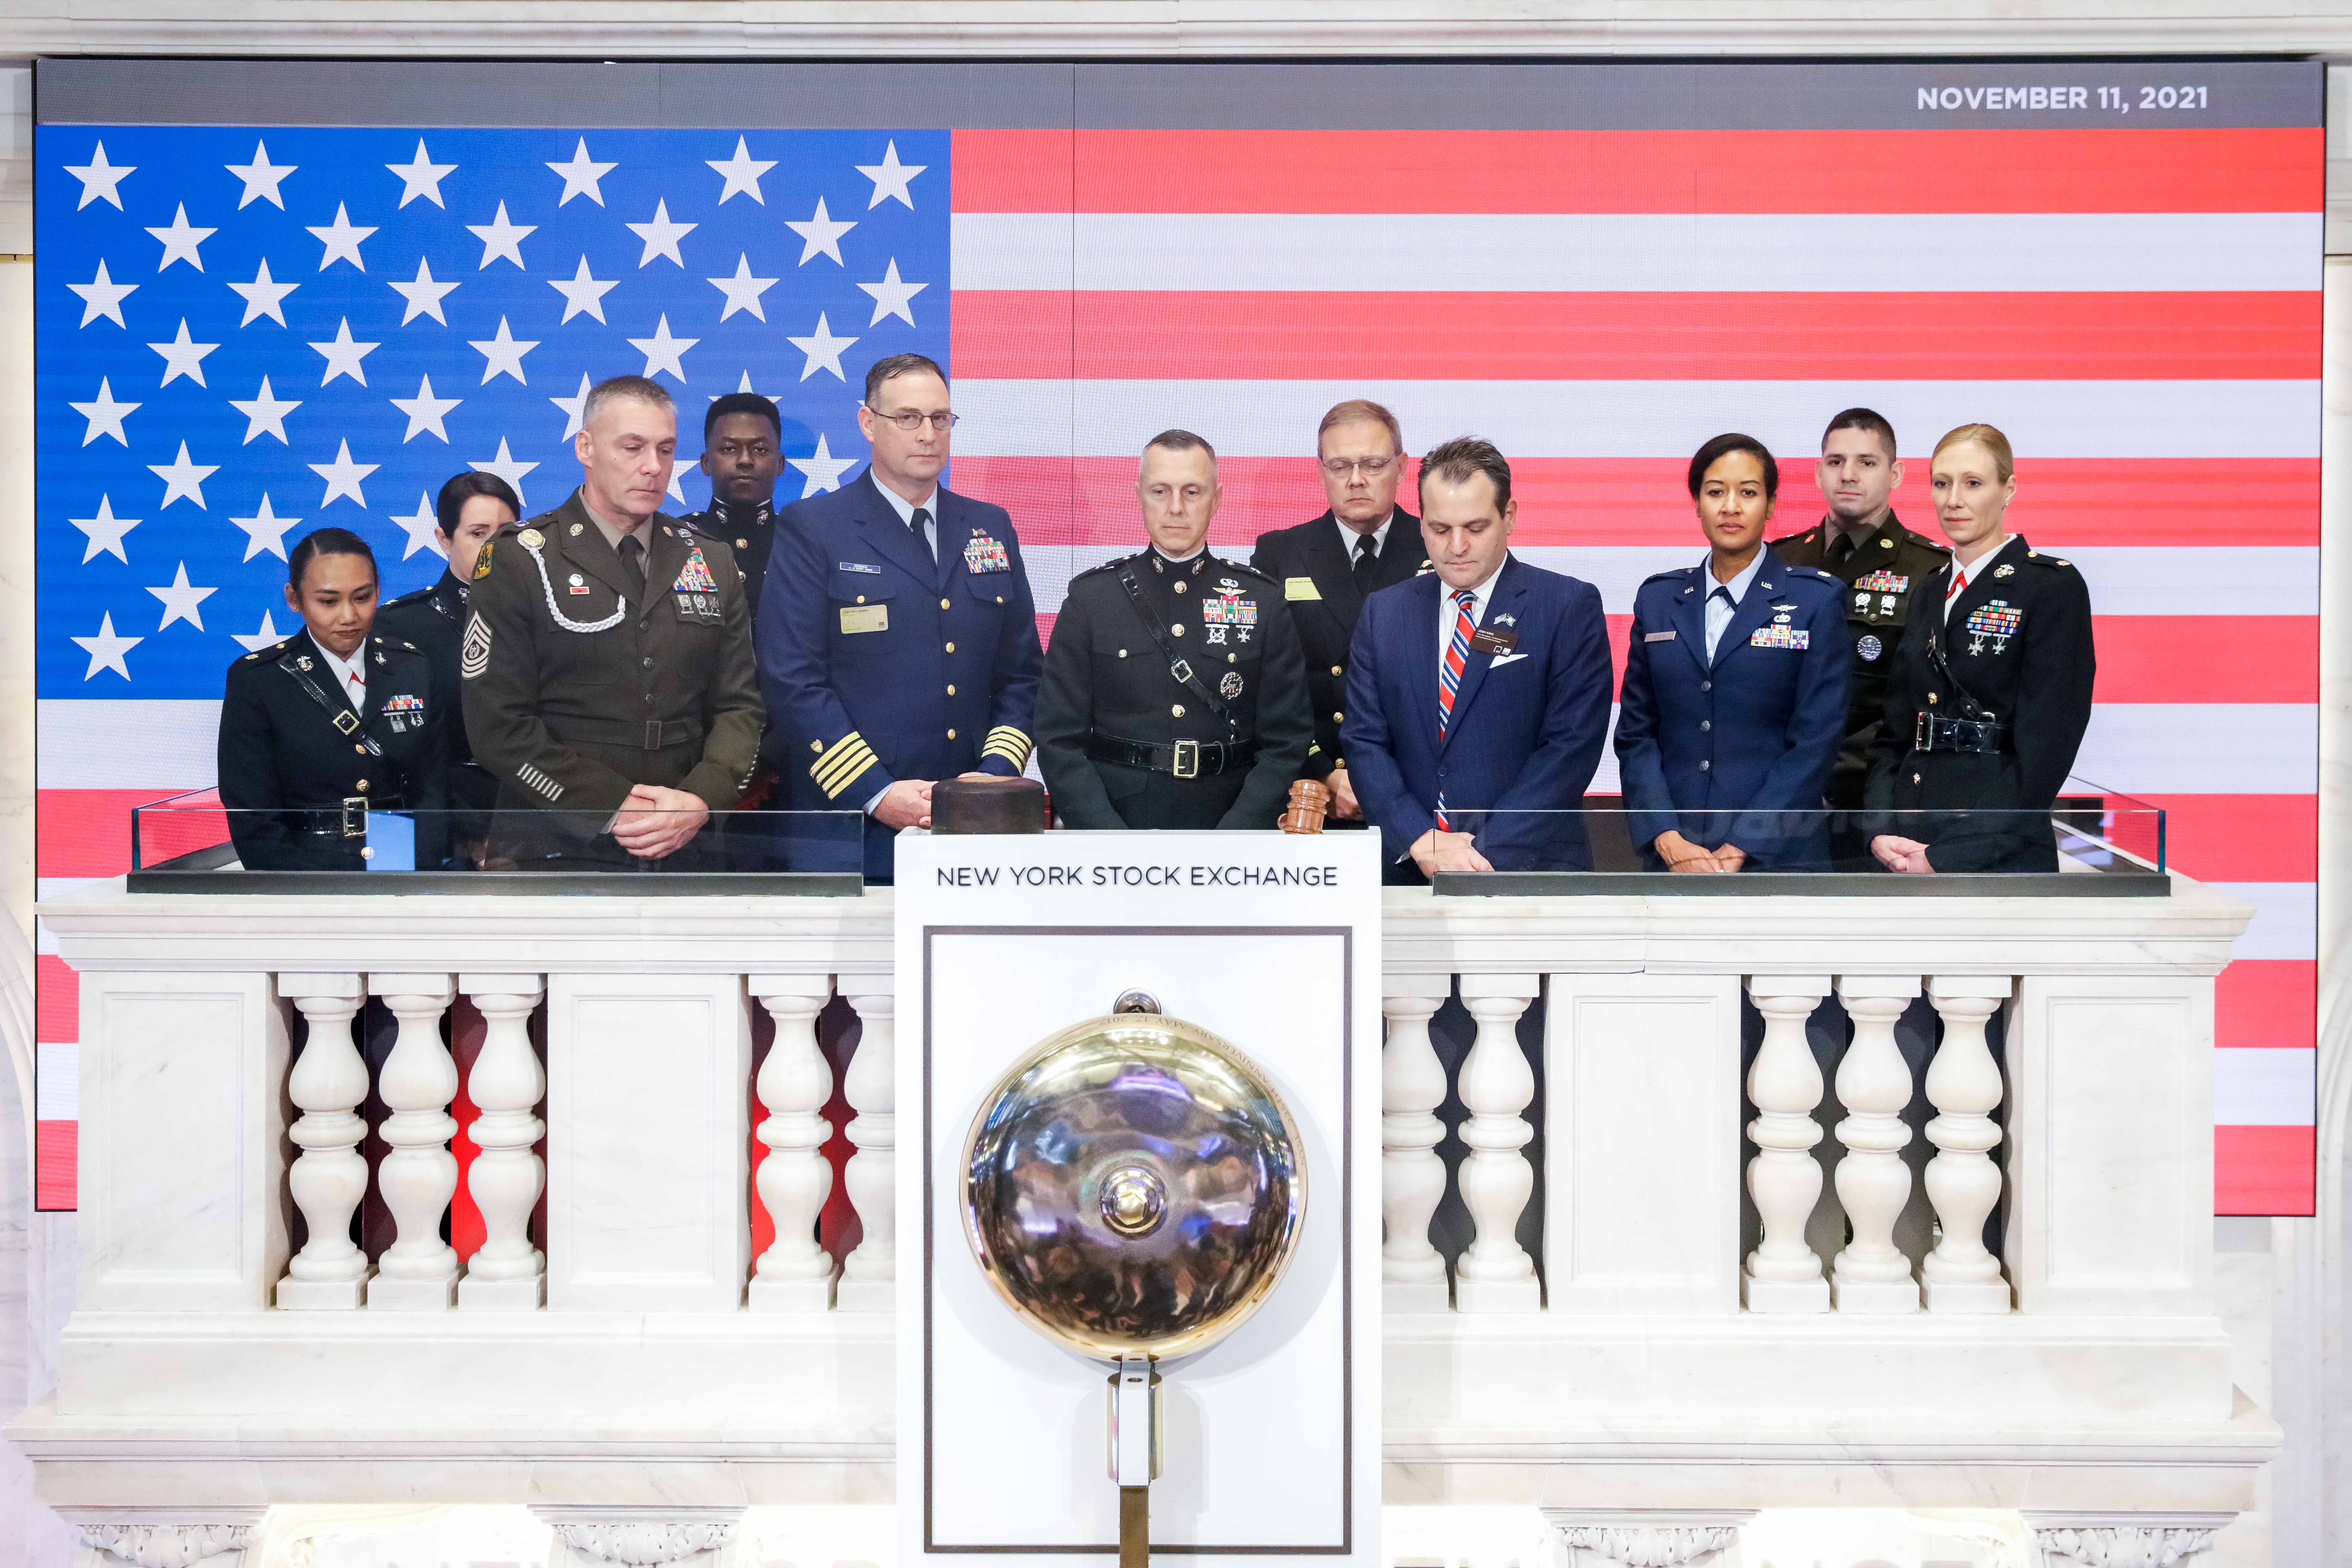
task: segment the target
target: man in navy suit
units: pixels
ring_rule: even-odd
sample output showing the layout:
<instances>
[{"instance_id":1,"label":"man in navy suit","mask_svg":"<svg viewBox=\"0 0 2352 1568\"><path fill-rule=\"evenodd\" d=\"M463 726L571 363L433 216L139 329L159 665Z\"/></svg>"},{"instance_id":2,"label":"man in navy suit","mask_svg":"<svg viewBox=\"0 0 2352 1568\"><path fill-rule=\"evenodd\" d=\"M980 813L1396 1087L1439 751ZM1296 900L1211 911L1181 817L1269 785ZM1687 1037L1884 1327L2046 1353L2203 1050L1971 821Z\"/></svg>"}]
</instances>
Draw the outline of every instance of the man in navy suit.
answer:
<instances>
[{"instance_id":1,"label":"man in navy suit","mask_svg":"<svg viewBox=\"0 0 2352 1568\"><path fill-rule=\"evenodd\" d=\"M928 825L933 783L969 773L1018 777L1028 761L1042 653L1020 544L1004 509L950 493L939 485L954 421L945 375L932 360L908 353L879 360L868 372L858 422L873 450L870 467L845 489L796 501L780 514L755 630L761 680L793 810L861 810L865 815L865 875L881 881L892 877L896 831Z\"/></svg>"},{"instance_id":2,"label":"man in navy suit","mask_svg":"<svg viewBox=\"0 0 2352 1568\"><path fill-rule=\"evenodd\" d=\"M1508 464L1490 442L1465 437L1443 444L1422 459L1422 532L1433 571L1369 596L1352 642L1342 744L1368 818L1379 827L1394 879L1414 881L1442 870L1590 869L1588 839L1577 811L1608 737L1612 673L1601 601L1591 584L1513 559L1507 548L1516 516Z\"/></svg>"}]
</instances>

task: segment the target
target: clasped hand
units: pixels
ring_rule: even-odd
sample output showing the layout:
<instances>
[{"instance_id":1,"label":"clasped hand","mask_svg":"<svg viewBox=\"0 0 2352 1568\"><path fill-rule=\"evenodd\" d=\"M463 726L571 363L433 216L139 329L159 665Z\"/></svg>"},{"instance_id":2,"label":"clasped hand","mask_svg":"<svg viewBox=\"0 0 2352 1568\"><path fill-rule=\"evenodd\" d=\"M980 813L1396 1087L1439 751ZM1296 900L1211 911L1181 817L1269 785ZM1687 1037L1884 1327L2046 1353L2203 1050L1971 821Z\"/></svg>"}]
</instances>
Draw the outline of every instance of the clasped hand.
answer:
<instances>
[{"instance_id":1,"label":"clasped hand","mask_svg":"<svg viewBox=\"0 0 2352 1568\"><path fill-rule=\"evenodd\" d=\"M1424 875L1433 876L1441 871L1493 871L1493 865L1475 848L1473 834L1446 832L1432 828L1415 841L1410 852L1413 860Z\"/></svg>"},{"instance_id":2,"label":"clasped hand","mask_svg":"<svg viewBox=\"0 0 2352 1568\"><path fill-rule=\"evenodd\" d=\"M1926 874L1935 870L1928 859L1928 847L1920 841L1891 834L1874 836L1870 842L1871 852L1888 870L1899 873Z\"/></svg>"},{"instance_id":3,"label":"clasped hand","mask_svg":"<svg viewBox=\"0 0 2352 1568\"><path fill-rule=\"evenodd\" d=\"M1711 851L1690 841L1676 830L1670 829L1655 837L1654 847L1670 871L1697 873L1736 873L1743 868L1747 857L1744 850L1729 842Z\"/></svg>"},{"instance_id":4,"label":"clasped hand","mask_svg":"<svg viewBox=\"0 0 2352 1568\"><path fill-rule=\"evenodd\" d=\"M614 816L611 830L616 842L632 856L647 860L660 860L684 847L707 823L710 812L705 801L689 792L663 786L640 784L631 787L621 809Z\"/></svg>"}]
</instances>

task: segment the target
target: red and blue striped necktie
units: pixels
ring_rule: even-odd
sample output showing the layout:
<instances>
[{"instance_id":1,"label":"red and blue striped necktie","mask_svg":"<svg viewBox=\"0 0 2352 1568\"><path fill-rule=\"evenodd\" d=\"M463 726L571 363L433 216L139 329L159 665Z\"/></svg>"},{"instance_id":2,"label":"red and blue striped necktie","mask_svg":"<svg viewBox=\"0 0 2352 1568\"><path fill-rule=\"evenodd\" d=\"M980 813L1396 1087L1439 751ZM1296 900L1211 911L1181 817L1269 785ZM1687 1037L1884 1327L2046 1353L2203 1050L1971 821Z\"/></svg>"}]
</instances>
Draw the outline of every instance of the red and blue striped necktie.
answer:
<instances>
[{"instance_id":1,"label":"red and blue striped necktie","mask_svg":"<svg viewBox=\"0 0 2352 1568\"><path fill-rule=\"evenodd\" d=\"M1471 615L1475 595L1469 589L1456 589L1453 595L1457 611L1441 669L1440 678L1438 735L1442 744L1446 734L1461 678L1465 668L1470 642L1475 629ZM1440 831L1450 831L1441 787L1435 813L1436 826Z\"/></svg>"}]
</instances>

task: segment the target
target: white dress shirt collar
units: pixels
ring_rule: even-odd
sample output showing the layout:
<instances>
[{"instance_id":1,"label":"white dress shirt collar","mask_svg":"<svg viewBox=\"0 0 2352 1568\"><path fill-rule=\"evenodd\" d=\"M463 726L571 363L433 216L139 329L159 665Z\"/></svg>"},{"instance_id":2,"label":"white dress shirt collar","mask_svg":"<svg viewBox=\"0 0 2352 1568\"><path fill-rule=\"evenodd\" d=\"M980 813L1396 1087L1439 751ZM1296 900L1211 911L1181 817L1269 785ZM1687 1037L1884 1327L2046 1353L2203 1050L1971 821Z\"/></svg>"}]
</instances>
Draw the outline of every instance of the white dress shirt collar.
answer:
<instances>
[{"instance_id":1,"label":"white dress shirt collar","mask_svg":"<svg viewBox=\"0 0 2352 1568\"><path fill-rule=\"evenodd\" d=\"M364 710L365 700L367 644L364 640L348 659L338 657L313 639L313 643L331 674L333 684L355 711Z\"/></svg>"},{"instance_id":2,"label":"white dress shirt collar","mask_svg":"<svg viewBox=\"0 0 2352 1568\"><path fill-rule=\"evenodd\" d=\"M1951 606L1967 590L1981 572L1991 564L2015 536L2005 533L1997 544L1964 566L1954 558L1954 575L1948 582L1943 607L1943 618L1948 621Z\"/></svg>"},{"instance_id":3,"label":"white dress shirt collar","mask_svg":"<svg viewBox=\"0 0 2352 1568\"><path fill-rule=\"evenodd\" d=\"M1727 583L1719 583L1713 573L1711 553L1700 564L1702 584L1706 595L1704 606L1707 658L1712 662L1722 637L1761 569L1766 552L1760 547L1747 565ZM1722 595L1727 595L1730 602L1727 604Z\"/></svg>"},{"instance_id":4,"label":"white dress shirt collar","mask_svg":"<svg viewBox=\"0 0 2352 1568\"><path fill-rule=\"evenodd\" d=\"M1358 541L1365 536L1334 515L1333 525L1339 531L1343 550L1352 566L1358 551ZM1393 509L1369 535L1374 542L1373 553L1376 557L1384 552L1387 536L1396 518Z\"/></svg>"},{"instance_id":5,"label":"white dress shirt collar","mask_svg":"<svg viewBox=\"0 0 2352 1568\"><path fill-rule=\"evenodd\" d=\"M1458 601L1455 596L1457 591L1440 579L1440 591L1438 658L1442 667L1449 650L1455 622ZM1507 553L1504 563L1482 584L1471 590L1472 599L1469 613L1474 629L1483 626L1495 589L1509 563Z\"/></svg>"}]
</instances>

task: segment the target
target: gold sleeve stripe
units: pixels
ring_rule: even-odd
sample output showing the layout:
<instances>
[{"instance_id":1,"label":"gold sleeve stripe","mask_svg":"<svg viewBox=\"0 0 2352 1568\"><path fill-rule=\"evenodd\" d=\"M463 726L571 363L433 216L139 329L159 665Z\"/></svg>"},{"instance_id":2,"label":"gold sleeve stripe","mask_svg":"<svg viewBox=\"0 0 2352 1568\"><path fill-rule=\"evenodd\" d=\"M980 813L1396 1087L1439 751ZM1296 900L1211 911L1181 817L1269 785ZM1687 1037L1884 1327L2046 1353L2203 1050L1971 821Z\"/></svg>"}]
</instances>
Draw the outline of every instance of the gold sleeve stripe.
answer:
<instances>
[{"instance_id":1,"label":"gold sleeve stripe","mask_svg":"<svg viewBox=\"0 0 2352 1568\"><path fill-rule=\"evenodd\" d=\"M861 734L852 730L820 754L815 763L812 764L812 771L826 766L828 763L849 749L864 745Z\"/></svg>"},{"instance_id":2,"label":"gold sleeve stripe","mask_svg":"<svg viewBox=\"0 0 2352 1568\"><path fill-rule=\"evenodd\" d=\"M1008 726L999 726L990 731L981 754L984 756L992 754L1003 757L1016 769L1024 766L1033 746L1029 737L1015 728Z\"/></svg>"},{"instance_id":3,"label":"gold sleeve stripe","mask_svg":"<svg viewBox=\"0 0 2352 1568\"><path fill-rule=\"evenodd\" d=\"M837 795L851 781L875 764L878 760L870 749L861 743L857 748L842 755L834 763L812 767L811 775L830 798Z\"/></svg>"}]
</instances>

